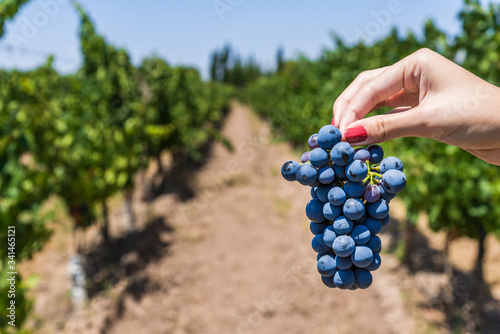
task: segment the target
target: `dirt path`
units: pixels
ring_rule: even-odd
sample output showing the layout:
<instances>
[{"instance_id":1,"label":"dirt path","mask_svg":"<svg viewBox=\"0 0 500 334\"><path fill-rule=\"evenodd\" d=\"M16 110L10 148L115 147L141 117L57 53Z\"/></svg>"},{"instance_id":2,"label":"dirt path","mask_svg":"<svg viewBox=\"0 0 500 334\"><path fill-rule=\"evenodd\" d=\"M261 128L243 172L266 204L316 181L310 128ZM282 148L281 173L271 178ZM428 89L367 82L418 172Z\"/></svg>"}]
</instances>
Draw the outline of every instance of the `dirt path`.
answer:
<instances>
[{"instance_id":1,"label":"dirt path","mask_svg":"<svg viewBox=\"0 0 500 334\"><path fill-rule=\"evenodd\" d=\"M216 144L210 159L196 177L196 198L180 203L172 193L162 196L153 203L151 215L161 217L175 230L157 232L168 246L163 249L160 257L146 265L140 272L96 297L83 311L74 314L61 326L64 333L172 333L176 334L187 333L219 334L224 333L320 333L335 334L359 332L374 334L423 332L421 326L405 305L398 273L398 262L389 253L382 256L383 265L374 275L374 284L370 289L362 291L342 291L324 287L316 270L316 256L310 246L311 236L303 209L310 196L307 190L295 183L284 182L280 175L281 163L296 156L287 144L269 142L270 136L268 127L245 108L236 106L230 114L224 127L224 133L236 145L233 154ZM130 285L146 286L140 294L124 293Z\"/></svg>"}]
</instances>

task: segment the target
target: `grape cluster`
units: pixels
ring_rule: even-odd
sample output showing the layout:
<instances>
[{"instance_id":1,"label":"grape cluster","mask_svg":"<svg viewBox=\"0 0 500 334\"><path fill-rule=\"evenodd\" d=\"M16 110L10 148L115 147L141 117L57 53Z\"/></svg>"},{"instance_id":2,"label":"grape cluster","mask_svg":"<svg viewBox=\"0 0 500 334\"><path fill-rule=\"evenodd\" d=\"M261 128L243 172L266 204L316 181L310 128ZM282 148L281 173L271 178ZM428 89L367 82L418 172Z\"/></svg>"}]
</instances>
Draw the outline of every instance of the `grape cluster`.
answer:
<instances>
[{"instance_id":1,"label":"grape cluster","mask_svg":"<svg viewBox=\"0 0 500 334\"><path fill-rule=\"evenodd\" d=\"M348 143L341 141L342 136L340 130L332 125L326 125L320 129L318 133L310 136L308 143L310 150L302 155L301 162L289 161L282 166L281 174L287 181L297 181L304 186L310 186L312 199L307 203L305 211L307 216L311 221L310 226L311 232L315 235L312 241L312 247L317 253L317 268L325 285L331 288L349 289L353 290L369 288L373 280L371 272L378 269L381 264L381 240L377 235L389 221L389 202L407 185L401 160L395 157L384 158L383 149L378 145L371 145L366 148L354 148Z\"/></svg>"}]
</instances>

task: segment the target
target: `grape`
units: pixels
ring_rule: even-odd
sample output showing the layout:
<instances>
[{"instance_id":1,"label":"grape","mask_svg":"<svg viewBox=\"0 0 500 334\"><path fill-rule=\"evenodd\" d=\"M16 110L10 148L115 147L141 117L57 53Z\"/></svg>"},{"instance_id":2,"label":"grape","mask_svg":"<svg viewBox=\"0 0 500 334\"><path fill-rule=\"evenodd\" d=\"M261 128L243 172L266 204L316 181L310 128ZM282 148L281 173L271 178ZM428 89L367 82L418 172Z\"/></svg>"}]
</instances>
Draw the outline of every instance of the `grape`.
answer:
<instances>
[{"instance_id":1,"label":"grape","mask_svg":"<svg viewBox=\"0 0 500 334\"><path fill-rule=\"evenodd\" d=\"M381 223L384 228L387 224L388 224L390 219L390 215L388 213L388 215L381 219Z\"/></svg>"},{"instance_id":2,"label":"grape","mask_svg":"<svg viewBox=\"0 0 500 334\"><path fill-rule=\"evenodd\" d=\"M389 210L389 206L386 200L381 198L377 201L373 203L367 203L367 204L366 208L369 215L373 218L377 219L381 219L388 215Z\"/></svg>"},{"instance_id":3,"label":"grape","mask_svg":"<svg viewBox=\"0 0 500 334\"><path fill-rule=\"evenodd\" d=\"M334 242L337 237L337 235L332 225L330 225L324 229L323 234L323 241L328 247L332 247L333 242Z\"/></svg>"},{"instance_id":4,"label":"grape","mask_svg":"<svg viewBox=\"0 0 500 334\"><path fill-rule=\"evenodd\" d=\"M319 145L317 141L318 134L314 134L310 136L308 140L308 145L311 150L312 150L319 147Z\"/></svg>"},{"instance_id":5,"label":"grape","mask_svg":"<svg viewBox=\"0 0 500 334\"><path fill-rule=\"evenodd\" d=\"M315 235L322 234L324 231L328 226L331 226L331 223L327 221L326 222L318 223L312 221L310 224L310 227L311 233Z\"/></svg>"},{"instance_id":6,"label":"grape","mask_svg":"<svg viewBox=\"0 0 500 334\"><path fill-rule=\"evenodd\" d=\"M333 182L335 178L335 173L332 167L328 166L327 166L320 168L318 171L318 179L321 183L325 184L329 184Z\"/></svg>"},{"instance_id":7,"label":"grape","mask_svg":"<svg viewBox=\"0 0 500 334\"><path fill-rule=\"evenodd\" d=\"M331 185L322 185L318 187L317 193L318 199L325 203L329 201L329 199L328 195L331 190L334 187Z\"/></svg>"},{"instance_id":8,"label":"grape","mask_svg":"<svg viewBox=\"0 0 500 334\"><path fill-rule=\"evenodd\" d=\"M364 162L360 160L353 160L346 168L346 177L350 180L354 182L360 182L364 180L367 176L368 174L368 167L365 162Z\"/></svg>"},{"instance_id":9,"label":"grape","mask_svg":"<svg viewBox=\"0 0 500 334\"><path fill-rule=\"evenodd\" d=\"M323 234L317 234L319 235L315 235L311 243L313 250L317 252L318 253L326 253L330 251L332 249L326 245L323 241Z\"/></svg>"},{"instance_id":10,"label":"grape","mask_svg":"<svg viewBox=\"0 0 500 334\"><path fill-rule=\"evenodd\" d=\"M346 194L342 188L338 187L333 187L329 190L327 198L329 202L335 206L339 206L343 205L346 200Z\"/></svg>"},{"instance_id":11,"label":"grape","mask_svg":"<svg viewBox=\"0 0 500 334\"><path fill-rule=\"evenodd\" d=\"M318 253L317 256L317 260L318 262L320 258L325 255L334 255L333 251L330 251L326 253Z\"/></svg>"},{"instance_id":12,"label":"grape","mask_svg":"<svg viewBox=\"0 0 500 334\"><path fill-rule=\"evenodd\" d=\"M397 196L397 194L393 194L386 191L383 186L379 186L381 193L381 198L385 199L388 203L389 202Z\"/></svg>"},{"instance_id":13,"label":"grape","mask_svg":"<svg viewBox=\"0 0 500 334\"><path fill-rule=\"evenodd\" d=\"M357 225L356 227L355 225L351 232L351 236L353 239L356 245L365 244L370 241L371 235L370 231L366 226L362 225Z\"/></svg>"},{"instance_id":14,"label":"grape","mask_svg":"<svg viewBox=\"0 0 500 334\"><path fill-rule=\"evenodd\" d=\"M311 197L313 198L317 198L317 191L318 187L311 187Z\"/></svg>"},{"instance_id":15,"label":"grape","mask_svg":"<svg viewBox=\"0 0 500 334\"><path fill-rule=\"evenodd\" d=\"M356 220L353 220L353 223L356 225L362 225L365 221L367 217L366 212L365 212L362 217Z\"/></svg>"},{"instance_id":16,"label":"grape","mask_svg":"<svg viewBox=\"0 0 500 334\"><path fill-rule=\"evenodd\" d=\"M288 161L283 164L283 165L281 169L281 173L284 179L288 181L296 181L296 173L300 166L298 162L294 161Z\"/></svg>"},{"instance_id":17,"label":"grape","mask_svg":"<svg viewBox=\"0 0 500 334\"><path fill-rule=\"evenodd\" d=\"M311 199L307 204L305 210L306 216L311 220L310 229L313 235L311 246L317 254L317 268L326 287L353 290L369 288L373 281L372 272L380 268L382 244L378 234L389 222L389 202L406 186L406 178L403 172L403 164L400 159L393 157L384 158L384 150L378 145L371 145L366 148L354 148L348 143L341 141L342 134L335 126L326 125L316 134L311 135L308 140L309 151L304 153L301 158L302 164L294 161L288 161L282 167L282 176L289 181L297 180L301 185L310 186Z\"/></svg>"},{"instance_id":18,"label":"grape","mask_svg":"<svg viewBox=\"0 0 500 334\"><path fill-rule=\"evenodd\" d=\"M320 181L317 179L313 182L313 183L308 186L315 187L320 187L318 186L322 185Z\"/></svg>"},{"instance_id":19,"label":"grape","mask_svg":"<svg viewBox=\"0 0 500 334\"><path fill-rule=\"evenodd\" d=\"M318 223L321 222L325 221L325 218L323 214L323 209L324 203L322 202L318 199L311 199L307 204L305 209L306 215L310 220Z\"/></svg>"},{"instance_id":20,"label":"grape","mask_svg":"<svg viewBox=\"0 0 500 334\"><path fill-rule=\"evenodd\" d=\"M370 153L371 159L370 157L370 162L376 164L381 162L383 158L384 154L383 148L378 145L371 145L367 147L367 149Z\"/></svg>"},{"instance_id":21,"label":"grape","mask_svg":"<svg viewBox=\"0 0 500 334\"><path fill-rule=\"evenodd\" d=\"M361 218L365 212L365 208L362 201L358 199L352 198L348 198L350 199L347 199L343 206L343 212L346 217L352 220L356 220Z\"/></svg>"},{"instance_id":22,"label":"grape","mask_svg":"<svg viewBox=\"0 0 500 334\"><path fill-rule=\"evenodd\" d=\"M337 268L341 270L347 270L351 268L352 266L352 262L350 258L351 257L342 257L338 256L340 257L336 257L336 260Z\"/></svg>"},{"instance_id":23,"label":"grape","mask_svg":"<svg viewBox=\"0 0 500 334\"><path fill-rule=\"evenodd\" d=\"M322 167L328 164L329 160L329 157L328 152L321 148L314 148L310 153L310 155L309 160L312 165L318 167Z\"/></svg>"},{"instance_id":24,"label":"grape","mask_svg":"<svg viewBox=\"0 0 500 334\"><path fill-rule=\"evenodd\" d=\"M381 263L381 258L379 254L378 253L374 253L372 263L368 266L364 268L369 271L373 271L377 270L380 267Z\"/></svg>"},{"instance_id":25,"label":"grape","mask_svg":"<svg viewBox=\"0 0 500 334\"><path fill-rule=\"evenodd\" d=\"M385 191L391 193L397 193L403 190L406 184L406 177L403 172L402 172L398 170L392 169L384 173L382 177L382 181Z\"/></svg>"},{"instance_id":26,"label":"grape","mask_svg":"<svg viewBox=\"0 0 500 334\"><path fill-rule=\"evenodd\" d=\"M323 276L328 277L334 276L337 270L337 266L335 258L333 255L324 255L318 260L317 265L317 269L319 273Z\"/></svg>"},{"instance_id":27,"label":"grape","mask_svg":"<svg viewBox=\"0 0 500 334\"><path fill-rule=\"evenodd\" d=\"M363 196L364 199L368 202L374 202L378 200L381 196L381 187L380 187L377 185L372 184L368 184L365 189Z\"/></svg>"},{"instance_id":28,"label":"grape","mask_svg":"<svg viewBox=\"0 0 500 334\"><path fill-rule=\"evenodd\" d=\"M338 142L332 149L330 153L331 159L334 163L341 166L345 166L349 164L353 159L354 154L354 150L350 144L346 142Z\"/></svg>"},{"instance_id":29,"label":"grape","mask_svg":"<svg viewBox=\"0 0 500 334\"><path fill-rule=\"evenodd\" d=\"M338 235L342 235L349 234L352 230L354 225L352 221L347 218L343 216L339 216L335 221L334 220L333 227L335 231Z\"/></svg>"},{"instance_id":30,"label":"grape","mask_svg":"<svg viewBox=\"0 0 500 334\"><path fill-rule=\"evenodd\" d=\"M345 172L345 166L342 166L334 164L332 167L334 170L336 177L341 180L346 180L347 178Z\"/></svg>"},{"instance_id":31,"label":"grape","mask_svg":"<svg viewBox=\"0 0 500 334\"><path fill-rule=\"evenodd\" d=\"M332 247L336 255L341 257L345 257L349 256L354 252L355 244L354 240L349 236L342 235L337 237L334 241L332 245Z\"/></svg>"},{"instance_id":32,"label":"grape","mask_svg":"<svg viewBox=\"0 0 500 334\"><path fill-rule=\"evenodd\" d=\"M310 164L306 163L299 166L296 172L296 178L299 183L303 185L313 185L313 184L317 179L317 172L315 168Z\"/></svg>"},{"instance_id":33,"label":"grape","mask_svg":"<svg viewBox=\"0 0 500 334\"><path fill-rule=\"evenodd\" d=\"M341 289L349 289L354 283L354 274L352 270L348 269L349 270L338 270L335 272L333 280L336 286Z\"/></svg>"},{"instance_id":34,"label":"grape","mask_svg":"<svg viewBox=\"0 0 500 334\"><path fill-rule=\"evenodd\" d=\"M365 162L369 161L370 159L370 152L367 150L363 148L358 148L357 150L356 148L353 158L356 160L361 160Z\"/></svg>"},{"instance_id":35,"label":"grape","mask_svg":"<svg viewBox=\"0 0 500 334\"><path fill-rule=\"evenodd\" d=\"M333 280L333 276L328 277L322 276L321 277L322 281L327 287L332 288L336 288L336 286Z\"/></svg>"},{"instance_id":36,"label":"grape","mask_svg":"<svg viewBox=\"0 0 500 334\"><path fill-rule=\"evenodd\" d=\"M364 226L366 226L372 235L378 234L381 231L382 227L380 220L369 217L368 217L364 223Z\"/></svg>"},{"instance_id":37,"label":"grape","mask_svg":"<svg viewBox=\"0 0 500 334\"><path fill-rule=\"evenodd\" d=\"M365 190L365 187L364 187L362 182L359 182L347 181L344 186L344 190L347 196L353 198L357 198L362 196Z\"/></svg>"},{"instance_id":38,"label":"grape","mask_svg":"<svg viewBox=\"0 0 500 334\"><path fill-rule=\"evenodd\" d=\"M380 253L382 247L380 238L376 235L372 235L369 240L365 245L371 249L373 253Z\"/></svg>"},{"instance_id":39,"label":"grape","mask_svg":"<svg viewBox=\"0 0 500 334\"><path fill-rule=\"evenodd\" d=\"M365 289L372 285L373 279L372 274L367 270L359 268L358 268L354 270L355 281L354 282L355 286L359 288L360 289Z\"/></svg>"},{"instance_id":40,"label":"grape","mask_svg":"<svg viewBox=\"0 0 500 334\"><path fill-rule=\"evenodd\" d=\"M383 159L381 163L380 164L380 172L383 173L393 169L403 172L403 164L400 159L399 159L395 157L388 157L384 159Z\"/></svg>"},{"instance_id":41,"label":"grape","mask_svg":"<svg viewBox=\"0 0 500 334\"><path fill-rule=\"evenodd\" d=\"M310 159L310 154L311 152L309 151L307 151L303 153L301 157L301 163L307 163Z\"/></svg>"},{"instance_id":42,"label":"grape","mask_svg":"<svg viewBox=\"0 0 500 334\"><path fill-rule=\"evenodd\" d=\"M333 205L329 202L324 204L323 209L323 214L326 219L332 221L343 215L342 207Z\"/></svg>"},{"instance_id":43,"label":"grape","mask_svg":"<svg viewBox=\"0 0 500 334\"><path fill-rule=\"evenodd\" d=\"M339 129L332 125L326 125L321 128L319 132L318 131L317 141L320 147L326 150L331 150L334 145L341 141L342 137L342 135Z\"/></svg>"},{"instance_id":44,"label":"grape","mask_svg":"<svg viewBox=\"0 0 500 334\"><path fill-rule=\"evenodd\" d=\"M364 245L360 245L355 247L354 251L351 256L351 260L354 265L360 268L364 268L368 266L369 266L373 259L373 254L372 250L368 247Z\"/></svg>"}]
</instances>

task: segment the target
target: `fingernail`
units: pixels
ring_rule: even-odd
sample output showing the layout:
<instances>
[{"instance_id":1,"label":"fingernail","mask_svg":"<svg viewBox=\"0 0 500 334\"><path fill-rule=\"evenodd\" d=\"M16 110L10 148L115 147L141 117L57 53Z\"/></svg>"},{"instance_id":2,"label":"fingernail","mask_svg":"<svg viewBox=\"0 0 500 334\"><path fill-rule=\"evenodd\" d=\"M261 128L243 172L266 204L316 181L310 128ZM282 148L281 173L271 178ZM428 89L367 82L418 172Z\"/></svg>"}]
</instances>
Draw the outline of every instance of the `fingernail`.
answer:
<instances>
[{"instance_id":1,"label":"fingernail","mask_svg":"<svg viewBox=\"0 0 500 334\"><path fill-rule=\"evenodd\" d=\"M331 125L335 126L335 120L336 119L332 118Z\"/></svg>"},{"instance_id":2,"label":"fingernail","mask_svg":"<svg viewBox=\"0 0 500 334\"><path fill-rule=\"evenodd\" d=\"M368 135L366 129L362 126L355 126L357 127L350 128L346 130L345 134L345 138L347 142L352 143L356 143L361 142L367 139Z\"/></svg>"}]
</instances>

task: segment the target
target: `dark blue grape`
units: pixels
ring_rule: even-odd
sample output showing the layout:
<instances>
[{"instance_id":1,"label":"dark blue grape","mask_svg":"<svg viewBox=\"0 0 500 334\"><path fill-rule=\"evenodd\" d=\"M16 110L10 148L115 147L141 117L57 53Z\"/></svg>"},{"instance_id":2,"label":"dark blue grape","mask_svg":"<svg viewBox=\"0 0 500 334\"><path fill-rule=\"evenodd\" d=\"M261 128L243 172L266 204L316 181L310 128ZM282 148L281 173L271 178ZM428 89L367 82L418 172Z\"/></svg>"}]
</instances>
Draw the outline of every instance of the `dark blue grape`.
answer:
<instances>
[{"instance_id":1,"label":"dark blue grape","mask_svg":"<svg viewBox=\"0 0 500 334\"><path fill-rule=\"evenodd\" d=\"M337 267L336 260L334 256L329 254L323 256L318 260L317 265L317 269L319 273L323 276L328 277L334 276L337 270Z\"/></svg>"},{"instance_id":2,"label":"dark blue grape","mask_svg":"<svg viewBox=\"0 0 500 334\"><path fill-rule=\"evenodd\" d=\"M313 198L317 198L317 191L318 187L311 187L311 197Z\"/></svg>"},{"instance_id":3,"label":"dark blue grape","mask_svg":"<svg viewBox=\"0 0 500 334\"><path fill-rule=\"evenodd\" d=\"M323 166L325 167L320 168L318 172L318 180L323 184L329 184L333 182L335 178L335 173L332 167L328 166Z\"/></svg>"},{"instance_id":4,"label":"dark blue grape","mask_svg":"<svg viewBox=\"0 0 500 334\"><path fill-rule=\"evenodd\" d=\"M341 289L349 289L354 283L354 274L352 270L348 269L349 270L337 270L334 275L333 279L336 286Z\"/></svg>"},{"instance_id":5,"label":"dark blue grape","mask_svg":"<svg viewBox=\"0 0 500 334\"><path fill-rule=\"evenodd\" d=\"M377 219L381 219L388 215L389 211L389 206L386 200L381 198L377 201L373 203L367 203L366 208L367 211L369 215L373 218Z\"/></svg>"},{"instance_id":6,"label":"dark blue grape","mask_svg":"<svg viewBox=\"0 0 500 334\"><path fill-rule=\"evenodd\" d=\"M317 179L317 172L315 168L310 164L306 163L299 166L296 172L296 178L299 183L303 185L312 185Z\"/></svg>"},{"instance_id":7,"label":"dark blue grape","mask_svg":"<svg viewBox=\"0 0 500 334\"><path fill-rule=\"evenodd\" d=\"M340 206L343 205L346 199L346 194L342 188L335 186L337 187L333 187L329 190L327 198L330 203L336 206Z\"/></svg>"},{"instance_id":8,"label":"dark blue grape","mask_svg":"<svg viewBox=\"0 0 500 334\"><path fill-rule=\"evenodd\" d=\"M365 162L364 162L360 160L353 160L346 168L346 177L350 180L354 182L360 182L364 180L367 176L368 174L368 167Z\"/></svg>"},{"instance_id":9,"label":"dark blue grape","mask_svg":"<svg viewBox=\"0 0 500 334\"><path fill-rule=\"evenodd\" d=\"M331 248L326 245L323 241L323 234L317 234L319 235L315 235L311 243L313 250L318 253L327 253L327 252L331 251Z\"/></svg>"},{"instance_id":10,"label":"dark blue grape","mask_svg":"<svg viewBox=\"0 0 500 334\"><path fill-rule=\"evenodd\" d=\"M354 154L354 150L350 144L346 142L338 142L332 149L330 153L331 160L336 164L341 166L345 166L349 164L353 159Z\"/></svg>"},{"instance_id":11,"label":"dark blue grape","mask_svg":"<svg viewBox=\"0 0 500 334\"><path fill-rule=\"evenodd\" d=\"M370 162L374 164L380 163L382 160L384 156L384 152L381 146L375 144L367 147L367 149L370 153Z\"/></svg>"},{"instance_id":12,"label":"dark blue grape","mask_svg":"<svg viewBox=\"0 0 500 334\"><path fill-rule=\"evenodd\" d=\"M342 140L342 135L339 129L332 125L326 125L322 127L318 133L317 141L320 147L326 150L331 150L334 145L335 145Z\"/></svg>"},{"instance_id":13,"label":"dark blue grape","mask_svg":"<svg viewBox=\"0 0 500 334\"><path fill-rule=\"evenodd\" d=\"M360 268L358 268L354 270L355 282L354 281L355 286L359 288L360 289L365 289L372 285L373 279L372 274L367 270Z\"/></svg>"},{"instance_id":14,"label":"dark blue grape","mask_svg":"<svg viewBox=\"0 0 500 334\"><path fill-rule=\"evenodd\" d=\"M328 195L330 191L334 186L332 185L322 185L318 187L317 193L318 199L325 203L329 201Z\"/></svg>"},{"instance_id":15,"label":"dark blue grape","mask_svg":"<svg viewBox=\"0 0 500 334\"><path fill-rule=\"evenodd\" d=\"M390 215L388 213L388 215L381 219L381 223L384 228L387 224L388 224L390 219Z\"/></svg>"},{"instance_id":16,"label":"dark blue grape","mask_svg":"<svg viewBox=\"0 0 500 334\"><path fill-rule=\"evenodd\" d=\"M327 227L332 225L331 224L331 223L327 221L319 223L313 222L310 223L310 227L311 233L315 235L322 234Z\"/></svg>"},{"instance_id":17,"label":"dark blue grape","mask_svg":"<svg viewBox=\"0 0 500 334\"><path fill-rule=\"evenodd\" d=\"M406 177L403 172L399 171L400 170L391 169L384 173L382 177L382 183L386 192L393 193L398 193L403 190L406 184Z\"/></svg>"},{"instance_id":18,"label":"dark blue grape","mask_svg":"<svg viewBox=\"0 0 500 334\"><path fill-rule=\"evenodd\" d=\"M364 187L362 182L359 182L347 181L344 186L344 190L347 196L351 198L358 198L362 196L365 190L365 187Z\"/></svg>"},{"instance_id":19,"label":"dark blue grape","mask_svg":"<svg viewBox=\"0 0 500 334\"><path fill-rule=\"evenodd\" d=\"M296 181L296 175L298 168L299 170L300 165L298 162L294 161L288 161L283 164L283 165L281 169L281 174L285 180L290 181Z\"/></svg>"},{"instance_id":20,"label":"dark blue grape","mask_svg":"<svg viewBox=\"0 0 500 334\"><path fill-rule=\"evenodd\" d=\"M329 157L328 152L321 148L314 148L310 153L309 160L312 165L318 167L322 167L328 164L329 160Z\"/></svg>"},{"instance_id":21,"label":"dark blue grape","mask_svg":"<svg viewBox=\"0 0 500 334\"><path fill-rule=\"evenodd\" d=\"M335 231L338 235L344 235L349 234L352 230L354 225L352 221L344 216L340 216L334 221L333 226L333 227Z\"/></svg>"},{"instance_id":22,"label":"dark blue grape","mask_svg":"<svg viewBox=\"0 0 500 334\"><path fill-rule=\"evenodd\" d=\"M351 268L352 266L352 262L350 259L350 257L336 257L336 260L337 268L341 270L347 270Z\"/></svg>"},{"instance_id":23,"label":"dark blue grape","mask_svg":"<svg viewBox=\"0 0 500 334\"><path fill-rule=\"evenodd\" d=\"M326 219L332 221L343 215L342 207L333 205L329 202L324 204L323 209L323 214Z\"/></svg>"},{"instance_id":24,"label":"dark blue grape","mask_svg":"<svg viewBox=\"0 0 500 334\"><path fill-rule=\"evenodd\" d=\"M366 244L370 239L371 235L370 231L366 226L362 225L356 225L358 226L354 226L353 230L351 232L351 236L355 242L356 245Z\"/></svg>"},{"instance_id":25,"label":"dark blue grape","mask_svg":"<svg viewBox=\"0 0 500 334\"><path fill-rule=\"evenodd\" d=\"M372 235L378 234L381 231L382 227L380 220L372 218L373 217L368 217L365 221L363 225L367 227Z\"/></svg>"},{"instance_id":26,"label":"dark blue grape","mask_svg":"<svg viewBox=\"0 0 500 334\"><path fill-rule=\"evenodd\" d=\"M380 267L381 263L381 258L379 254L378 253L374 253L372 263L368 266L364 268L369 271L373 271L377 270Z\"/></svg>"},{"instance_id":27,"label":"dark blue grape","mask_svg":"<svg viewBox=\"0 0 500 334\"><path fill-rule=\"evenodd\" d=\"M305 209L306 215L311 221L317 222L321 222L325 221L325 218L323 214L323 209L324 203L320 201L321 200L314 198L316 199L311 199L307 204Z\"/></svg>"},{"instance_id":28,"label":"dark blue grape","mask_svg":"<svg viewBox=\"0 0 500 334\"><path fill-rule=\"evenodd\" d=\"M373 258L373 251L368 247L364 245L360 245L355 247L354 251L351 256L351 260L354 265L360 268L364 268L368 266L372 262Z\"/></svg>"},{"instance_id":29,"label":"dark blue grape","mask_svg":"<svg viewBox=\"0 0 500 334\"><path fill-rule=\"evenodd\" d=\"M379 185L379 186L381 193L381 198L385 199L388 203L389 202L397 196L397 194L393 194L386 191L383 186Z\"/></svg>"},{"instance_id":30,"label":"dark blue grape","mask_svg":"<svg viewBox=\"0 0 500 334\"><path fill-rule=\"evenodd\" d=\"M345 166L342 166L334 164L332 167L334 169L336 177L340 180L343 180L341 181L347 180L347 178L345 172Z\"/></svg>"},{"instance_id":31,"label":"dark blue grape","mask_svg":"<svg viewBox=\"0 0 500 334\"><path fill-rule=\"evenodd\" d=\"M366 162L370 160L370 152L367 150L363 148L357 148L355 151L354 157L352 157L356 160L361 160Z\"/></svg>"},{"instance_id":32,"label":"dark blue grape","mask_svg":"<svg viewBox=\"0 0 500 334\"><path fill-rule=\"evenodd\" d=\"M381 163L380 164L380 172L383 173L393 169L403 172L403 164L400 159L399 159L395 157L388 157L384 159L383 159Z\"/></svg>"},{"instance_id":33,"label":"dark blue grape","mask_svg":"<svg viewBox=\"0 0 500 334\"><path fill-rule=\"evenodd\" d=\"M330 288L336 288L336 286L333 280L333 276L328 277L322 276L321 277L323 284Z\"/></svg>"},{"instance_id":34,"label":"dark blue grape","mask_svg":"<svg viewBox=\"0 0 500 334\"><path fill-rule=\"evenodd\" d=\"M334 242L337 237L337 235L335 231L334 230L332 225L330 225L324 229L323 234L323 240L325 244L329 247L332 247L333 242Z\"/></svg>"},{"instance_id":35,"label":"dark blue grape","mask_svg":"<svg viewBox=\"0 0 500 334\"><path fill-rule=\"evenodd\" d=\"M354 240L349 236L342 235L337 237L334 241L332 245L332 247L336 255L341 257L345 257L349 256L354 252L355 244Z\"/></svg>"},{"instance_id":36,"label":"dark blue grape","mask_svg":"<svg viewBox=\"0 0 500 334\"><path fill-rule=\"evenodd\" d=\"M371 249L373 253L380 253L382 246L380 238L376 235L372 235L370 238L370 239L365 245Z\"/></svg>"},{"instance_id":37,"label":"dark blue grape","mask_svg":"<svg viewBox=\"0 0 500 334\"><path fill-rule=\"evenodd\" d=\"M348 199L347 199L343 206L343 212L345 216L351 220L356 220L361 218L365 212L365 208L363 203L361 200L354 198L350 198Z\"/></svg>"}]
</instances>

